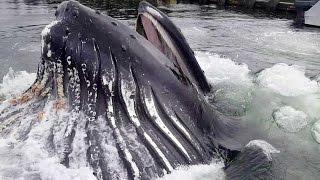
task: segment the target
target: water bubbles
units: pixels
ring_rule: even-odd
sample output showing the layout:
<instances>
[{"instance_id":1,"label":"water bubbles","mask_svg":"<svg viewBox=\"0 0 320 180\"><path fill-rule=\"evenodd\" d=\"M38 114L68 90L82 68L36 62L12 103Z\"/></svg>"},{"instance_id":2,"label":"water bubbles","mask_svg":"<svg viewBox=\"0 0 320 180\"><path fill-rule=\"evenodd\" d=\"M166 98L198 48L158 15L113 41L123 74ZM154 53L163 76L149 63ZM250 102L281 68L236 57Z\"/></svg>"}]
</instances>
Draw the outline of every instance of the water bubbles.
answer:
<instances>
[{"instance_id":1,"label":"water bubbles","mask_svg":"<svg viewBox=\"0 0 320 180\"><path fill-rule=\"evenodd\" d=\"M281 128L288 132L295 133L293 132L298 132L305 127L309 123L307 115L303 112L295 109L293 107L287 106L285 106L278 109L278 110L274 112L273 116L275 121L278 125Z\"/></svg>"},{"instance_id":2,"label":"water bubbles","mask_svg":"<svg viewBox=\"0 0 320 180\"><path fill-rule=\"evenodd\" d=\"M223 170L224 164L221 162L213 162L209 165L198 165L186 167L187 166L181 167L171 172L171 174L168 174L161 178L157 179L158 180L173 180L177 179L192 180L223 180L225 179L225 175Z\"/></svg>"},{"instance_id":3,"label":"water bubbles","mask_svg":"<svg viewBox=\"0 0 320 180\"><path fill-rule=\"evenodd\" d=\"M265 69L258 75L257 80L260 86L267 88L273 91L278 94L285 96L297 96L315 93L320 89L316 81L313 81L306 77L305 74L304 69L301 67L293 65L292 66L286 65L288 64L279 63L270 68Z\"/></svg>"}]
</instances>

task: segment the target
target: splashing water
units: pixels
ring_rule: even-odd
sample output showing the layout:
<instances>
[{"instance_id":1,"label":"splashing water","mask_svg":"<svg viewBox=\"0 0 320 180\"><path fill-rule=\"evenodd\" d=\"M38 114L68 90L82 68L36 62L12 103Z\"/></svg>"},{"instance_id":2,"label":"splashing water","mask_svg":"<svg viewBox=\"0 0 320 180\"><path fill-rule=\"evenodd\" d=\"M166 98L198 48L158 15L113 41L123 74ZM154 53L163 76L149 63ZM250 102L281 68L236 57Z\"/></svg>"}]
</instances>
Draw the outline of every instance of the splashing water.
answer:
<instances>
[{"instance_id":1,"label":"splashing water","mask_svg":"<svg viewBox=\"0 0 320 180\"><path fill-rule=\"evenodd\" d=\"M258 75L257 80L260 86L267 88L276 93L285 96L296 96L312 94L319 92L319 87L316 81L313 81L305 77L305 73L303 68L295 65L289 66L290 65L280 63L275 65L271 68L265 69Z\"/></svg>"},{"instance_id":2,"label":"splashing water","mask_svg":"<svg viewBox=\"0 0 320 180\"><path fill-rule=\"evenodd\" d=\"M18 95L24 91L31 86L31 84L35 81L36 77L36 73L29 73L25 71L22 71L16 72L11 68L9 68L9 71L3 78L2 84L0 84L0 103L2 98L2 100Z\"/></svg>"},{"instance_id":3,"label":"splashing water","mask_svg":"<svg viewBox=\"0 0 320 180\"><path fill-rule=\"evenodd\" d=\"M225 179L223 170L224 164L221 162L213 162L212 164L208 165L199 165L187 167L181 167L174 171L170 174L168 174L163 177L158 179L159 180L176 180L180 179L187 180L221 180Z\"/></svg>"},{"instance_id":4,"label":"splashing water","mask_svg":"<svg viewBox=\"0 0 320 180\"><path fill-rule=\"evenodd\" d=\"M6 126L6 122L13 123L13 126L2 127L0 143L0 152L1 156L0 163L0 175L1 179L61 179L71 180L73 179L84 180L94 180L96 176L93 176L92 171L89 167L83 166L79 163L72 165L68 168L60 163L61 161L58 156L55 155L55 151L57 152L64 147L59 147L59 141L64 139L62 131L64 131L61 123L68 114L66 111L55 112L52 102L45 104L44 111L37 114L29 113L30 114L25 114L21 117L11 117L3 121L1 126ZM55 142L57 146L55 147L50 144L50 141ZM77 144L81 144L81 142L77 142Z\"/></svg>"},{"instance_id":5,"label":"splashing water","mask_svg":"<svg viewBox=\"0 0 320 180\"><path fill-rule=\"evenodd\" d=\"M209 95L209 99L216 106L229 114L238 115L246 122L255 126L258 131L264 133L264 139L282 152L278 160L280 164L279 175L285 175L285 179L316 179L319 169L318 163L320 160L318 155L320 150L319 142L320 136L320 86L316 79L311 79L305 76L304 68L294 65L280 64L276 64L255 74L250 72L245 65L236 63L230 59L221 57L217 55L203 52L196 52L199 62L209 80L215 89L213 95Z\"/></svg>"},{"instance_id":6,"label":"splashing water","mask_svg":"<svg viewBox=\"0 0 320 180\"><path fill-rule=\"evenodd\" d=\"M300 119L299 121L302 122L306 119L320 119L320 86L315 80L311 80L305 76L303 68L295 65L290 66L285 64L277 64L256 74L252 74L245 64L238 64L230 59L220 57L209 53L197 52L196 54L199 62L209 80L215 89L214 95L215 101L218 105L227 99L235 107L237 111L242 111L244 106L247 107L245 112L246 116L255 114L264 117L268 117L272 118L273 113L280 109L283 116L292 116L290 117L285 117L291 120L295 118ZM219 94L224 94L222 99ZM229 108L224 106L222 107Z\"/></svg>"}]
</instances>

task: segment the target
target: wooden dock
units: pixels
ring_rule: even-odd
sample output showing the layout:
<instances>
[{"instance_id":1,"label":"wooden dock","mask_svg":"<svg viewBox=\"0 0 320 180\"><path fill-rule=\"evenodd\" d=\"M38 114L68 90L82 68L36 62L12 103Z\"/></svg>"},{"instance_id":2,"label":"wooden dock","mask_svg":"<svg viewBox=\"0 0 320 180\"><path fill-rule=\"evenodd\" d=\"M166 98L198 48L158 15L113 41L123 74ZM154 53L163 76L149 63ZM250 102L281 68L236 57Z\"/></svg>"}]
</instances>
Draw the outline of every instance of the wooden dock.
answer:
<instances>
[{"instance_id":1,"label":"wooden dock","mask_svg":"<svg viewBox=\"0 0 320 180\"><path fill-rule=\"evenodd\" d=\"M296 12L301 10L299 9L301 9L305 11L307 10L319 1L320 0L182 0L176 2L180 2L198 3L203 4L216 4L222 6L236 6L241 8L252 9L258 8L259 9L264 9L268 11L277 11Z\"/></svg>"}]
</instances>

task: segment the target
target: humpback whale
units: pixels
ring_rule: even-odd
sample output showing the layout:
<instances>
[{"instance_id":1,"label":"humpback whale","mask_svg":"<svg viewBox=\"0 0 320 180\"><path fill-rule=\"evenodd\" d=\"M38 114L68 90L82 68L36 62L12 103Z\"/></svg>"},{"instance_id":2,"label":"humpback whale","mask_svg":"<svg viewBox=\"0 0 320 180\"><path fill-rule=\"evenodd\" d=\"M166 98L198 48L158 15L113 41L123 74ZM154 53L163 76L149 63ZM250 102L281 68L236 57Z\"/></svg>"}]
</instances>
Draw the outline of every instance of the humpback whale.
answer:
<instances>
[{"instance_id":1,"label":"humpback whale","mask_svg":"<svg viewBox=\"0 0 320 180\"><path fill-rule=\"evenodd\" d=\"M211 88L190 47L180 31L165 14L145 1L140 3L136 27L136 31L128 27L117 20L85 6L76 1L67 1L60 4L55 14L56 18L52 23L46 26L42 32L42 43L41 60L38 67L37 78L33 85L20 96L12 99L6 109L1 109L0 120L2 124L1 135L6 136L10 134L14 124L19 124L19 118L10 118L24 111L40 113L47 103L51 102L56 113L63 111L68 112L58 123L64 127L53 131L48 139L48 146L52 148L52 153L57 155L61 164L67 167L77 158L92 169L97 179L153 179L164 175L183 165L209 164L213 158L220 158L224 160L226 177L230 179L268 179L272 162L271 154L277 151L263 148L270 145L258 140L251 141L246 146L241 135L242 124L239 119L223 115L206 101L205 94L209 92ZM84 160L75 155L76 150L74 144L77 138L84 139L86 146L81 148L85 153ZM112 156L119 156L119 163L121 168L113 168L114 162L109 161L110 151L108 145L117 148ZM9 111L15 106L23 106L19 110ZM58 132L62 134L58 139L54 132ZM22 139L28 138L27 134L30 128ZM85 133L83 137L78 134Z\"/></svg>"}]
</instances>

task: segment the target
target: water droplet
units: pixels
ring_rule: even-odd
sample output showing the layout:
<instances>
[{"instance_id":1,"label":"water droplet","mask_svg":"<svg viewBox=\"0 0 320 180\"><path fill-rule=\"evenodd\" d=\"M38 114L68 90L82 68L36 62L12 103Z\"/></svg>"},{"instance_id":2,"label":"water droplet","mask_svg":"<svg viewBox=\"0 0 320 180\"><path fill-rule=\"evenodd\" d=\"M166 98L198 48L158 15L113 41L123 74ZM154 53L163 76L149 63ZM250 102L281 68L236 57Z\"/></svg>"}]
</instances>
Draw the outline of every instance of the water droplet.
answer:
<instances>
[{"instance_id":1,"label":"water droplet","mask_svg":"<svg viewBox=\"0 0 320 180\"><path fill-rule=\"evenodd\" d=\"M98 10L96 10L95 12L96 14L100 14L102 13Z\"/></svg>"}]
</instances>

